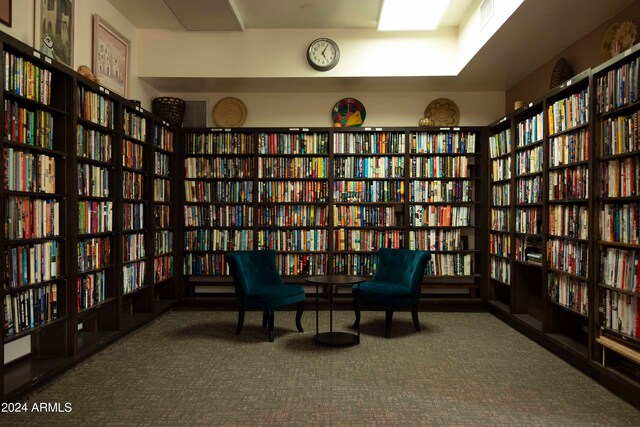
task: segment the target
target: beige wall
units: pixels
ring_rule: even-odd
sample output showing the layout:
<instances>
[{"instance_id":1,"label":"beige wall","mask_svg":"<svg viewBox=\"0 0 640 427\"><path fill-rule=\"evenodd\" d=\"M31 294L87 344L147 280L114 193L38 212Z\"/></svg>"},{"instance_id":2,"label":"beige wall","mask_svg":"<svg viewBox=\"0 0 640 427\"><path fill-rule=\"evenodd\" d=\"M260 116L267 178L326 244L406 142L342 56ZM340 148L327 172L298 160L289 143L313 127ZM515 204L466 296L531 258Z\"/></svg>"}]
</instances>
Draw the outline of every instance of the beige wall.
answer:
<instances>
[{"instance_id":1,"label":"beige wall","mask_svg":"<svg viewBox=\"0 0 640 427\"><path fill-rule=\"evenodd\" d=\"M508 90L505 95L505 112L512 112L516 100L528 102L537 100L549 91L550 80L556 62L562 57L566 58L576 74L586 69L594 67L601 63L599 55L601 41L606 31L612 23L631 20L640 26L640 1L637 1L615 17L594 30L586 36L557 55L522 81ZM637 37L636 42L640 41Z\"/></svg>"}]
</instances>

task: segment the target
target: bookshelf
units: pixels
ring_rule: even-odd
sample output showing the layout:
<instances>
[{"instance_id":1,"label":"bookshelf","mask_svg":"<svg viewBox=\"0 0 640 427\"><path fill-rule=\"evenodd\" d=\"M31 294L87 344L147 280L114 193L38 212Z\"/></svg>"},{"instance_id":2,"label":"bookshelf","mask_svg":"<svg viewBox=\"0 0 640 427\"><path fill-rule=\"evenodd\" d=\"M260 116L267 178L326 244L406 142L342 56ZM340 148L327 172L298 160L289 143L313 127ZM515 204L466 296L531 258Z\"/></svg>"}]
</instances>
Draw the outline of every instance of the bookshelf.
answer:
<instances>
[{"instance_id":1,"label":"bookshelf","mask_svg":"<svg viewBox=\"0 0 640 427\"><path fill-rule=\"evenodd\" d=\"M596 338L591 353L598 366L623 378L625 386L631 385L637 387L640 382L640 312L639 308L640 252L640 238L638 220L640 205L640 138L638 134L638 117L640 113L638 71L640 64L640 49L637 45L593 70L595 139L596 167L597 175L593 190L596 200L593 212L598 224L597 237L593 246L596 260L592 262L594 287L594 297L592 301L592 335Z\"/></svg>"},{"instance_id":2,"label":"bookshelf","mask_svg":"<svg viewBox=\"0 0 640 427\"><path fill-rule=\"evenodd\" d=\"M3 395L19 392L26 389L34 379L58 371L67 365L72 355L68 325L75 310L71 305L71 285L68 268L72 263L67 254L69 244L67 214L69 210L67 172L69 163L66 141L72 139L70 110L72 106L73 80L49 60L44 60L38 52L20 43L12 44L2 39L2 50L4 63L2 99L4 112L2 119L3 186L0 201L0 212L4 226L1 231L0 250L5 261L2 267L3 286L1 292L3 303Z\"/></svg>"},{"instance_id":3,"label":"bookshelf","mask_svg":"<svg viewBox=\"0 0 640 427\"><path fill-rule=\"evenodd\" d=\"M507 307L512 305L511 279L512 271L512 221L513 211L512 188L513 164L512 160L514 151L511 118L506 116L489 126L489 176L489 246L488 250L489 256L488 298Z\"/></svg>"}]
</instances>

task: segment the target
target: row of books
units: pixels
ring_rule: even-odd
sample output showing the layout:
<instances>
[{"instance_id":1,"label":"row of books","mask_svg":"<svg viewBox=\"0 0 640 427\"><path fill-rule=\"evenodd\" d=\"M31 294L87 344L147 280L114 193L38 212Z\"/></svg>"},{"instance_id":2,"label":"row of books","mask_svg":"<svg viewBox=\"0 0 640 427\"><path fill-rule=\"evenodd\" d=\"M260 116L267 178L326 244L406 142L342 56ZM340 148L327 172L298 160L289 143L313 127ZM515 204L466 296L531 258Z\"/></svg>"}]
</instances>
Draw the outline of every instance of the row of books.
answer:
<instances>
[{"instance_id":1,"label":"row of books","mask_svg":"<svg viewBox=\"0 0 640 427\"><path fill-rule=\"evenodd\" d=\"M600 320L603 327L621 334L627 335L631 337L640 337L640 298L636 295L630 295L624 294L607 289L600 293Z\"/></svg>"},{"instance_id":2,"label":"row of books","mask_svg":"<svg viewBox=\"0 0 640 427\"><path fill-rule=\"evenodd\" d=\"M324 229L293 229L289 230L258 230L257 248L262 249L270 249L280 251L326 251L328 248L328 230Z\"/></svg>"},{"instance_id":3,"label":"row of books","mask_svg":"<svg viewBox=\"0 0 640 427\"><path fill-rule=\"evenodd\" d=\"M170 158L168 154L161 152L155 152L155 156L154 171L155 175L163 176L165 177L169 177L171 173Z\"/></svg>"},{"instance_id":4,"label":"row of books","mask_svg":"<svg viewBox=\"0 0 640 427\"><path fill-rule=\"evenodd\" d=\"M539 145L526 150L517 152L516 157L516 165L515 172L516 176L541 172L543 168L543 150L541 145Z\"/></svg>"},{"instance_id":5,"label":"row of books","mask_svg":"<svg viewBox=\"0 0 640 427\"><path fill-rule=\"evenodd\" d=\"M144 195L144 175L135 172L127 171L123 171L122 176L122 194L123 198L128 199L135 199L139 200L143 199Z\"/></svg>"},{"instance_id":6,"label":"row of books","mask_svg":"<svg viewBox=\"0 0 640 427\"><path fill-rule=\"evenodd\" d=\"M123 139L122 144L122 165L128 168L135 169L144 169L144 148L141 144L131 141L127 139Z\"/></svg>"},{"instance_id":7,"label":"row of books","mask_svg":"<svg viewBox=\"0 0 640 427\"><path fill-rule=\"evenodd\" d=\"M102 96L95 92L80 85L77 92L78 98L78 110L80 117L91 122L110 129L114 129L115 123L115 103L111 100Z\"/></svg>"},{"instance_id":8,"label":"row of books","mask_svg":"<svg viewBox=\"0 0 640 427\"><path fill-rule=\"evenodd\" d=\"M405 134L402 132L335 132L333 140L334 153L364 153L379 154L397 153L401 154L405 152Z\"/></svg>"},{"instance_id":9,"label":"row of books","mask_svg":"<svg viewBox=\"0 0 640 427\"><path fill-rule=\"evenodd\" d=\"M542 229L542 212L540 208L516 208L515 215L515 233L532 234L540 234Z\"/></svg>"},{"instance_id":10,"label":"row of books","mask_svg":"<svg viewBox=\"0 0 640 427\"><path fill-rule=\"evenodd\" d=\"M263 154L282 154L286 155L293 154L328 154L329 138L328 133L308 133L302 132L300 133L260 133L258 136L258 153Z\"/></svg>"},{"instance_id":11,"label":"row of books","mask_svg":"<svg viewBox=\"0 0 640 427\"><path fill-rule=\"evenodd\" d=\"M359 203L366 202L404 202L404 181L398 180L393 181L334 181L334 193L333 198L335 202L355 202Z\"/></svg>"},{"instance_id":12,"label":"row of books","mask_svg":"<svg viewBox=\"0 0 640 427\"><path fill-rule=\"evenodd\" d=\"M541 236L528 236L516 235L516 241L514 246L515 258L518 261L527 261L542 265L542 252L543 242Z\"/></svg>"},{"instance_id":13,"label":"row of books","mask_svg":"<svg viewBox=\"0 0 640 427\"><path fill-rule=\"evenodd\" d=\"M246 205L228 205L220 206L184 205L185 227L251 227L253 224L253 207Z\"/></svg>"},{"instance_id":14,"label":"row of books","mask_svg":"<svg viewBox=\"0 0 640 427\"><path fill-rule=\"evenodd\" d=\"M23 197L8 197L5 202L5 237L10 240L23 239L30 239L51 237L60 235L60 203L58 200L34 199Z\"/></svg>"},{"instance_id":15,"label":"row of books","mask_svg":"<svg viewBox=\"0 0 640 427\"><path fill-rule=\"evenodd\" d=\"M602 251L600 260L601 264L601 275L600 279L604 285L637 293L640 292L640 251L636 250L627 250L607 247Z\"/></svg>"},{"instance_id":16,"label":"row of books","mask_svg":"<svg viewBox=\"0 0 640 427\"><path fill-rule=\"evenodd\" d=\"M81 311L102 303L106 298L106 273L102 271L97 272L77 277L76 295L77 297L77 310Z\"/></svg>"},{"instance_id":17,"label":"row of books","mask_svg":"<svg viewBox=\"0 0 640 427\"><path fill-rule=\"evenodd\" d=\"M258 202L284 202L286 203L297 202L311 203L328 201L328 184L326 181L288 182L269 181L265 182L262 181L258 183Z\"/></svg>"},{"instance_id":18,"label":"row of books","mask_svg":"<svg viewBox=\"0 0 640 427\"><path fill-rule=\"evenodd\" d=\"M113 230L113 202L109 201L78 201L78 208L79 215L78 222L78 233L81 234L109 232ZM54 216L58 219L58 214Z\"/></svg>"},{"instance_id":19,"label":"row of books","mask_svg":"<svg viewBox=\"0 0 640 427\"><path fill-rule=\"evenodd\" d=\"M616 242L620 243L640 245L640 203L626 203L624 204L602 204L600 208L599 222L600 232L600 239L607 242Z\"/></svg>"},{"instance_id":20,"label":"row of books","mask_svg":"<svg viewBox=\"0 0 640 427\"><path fill-rule=\"evenodd\" d=\"M229 271L224 259L224 254L218 253L201 253L185 252L183 260L183 274L188 275L209 276L228 275Z\"/></svg>"},{"instance_id":21,"label":"row of books","mask_svg":"<svg viewBox=\"0 0 640 427\"><path fill-rule=\"evenodd\" d=\"M218 202L229 203L253 203L253 182L226 182L184 181L185 197L185 202L204 203ZM280 184L277 189L284 191L290 187L283 184L286 183L273 183Z\"/></svg>"},{"instance_id":22,"label":"row of books","mask_svg":"<svg viewBox=\"0 0 640 427\"><path fill-rule=\"evenodd\" d=\"M198 229L194 230L186 230L184 233L184 251L219 251L242 250L251 250L254 248L253 241L253 230L230 230L208 229Z\"/></svg>"},{"instance_id":23,"label":"row of books","mask_svg":"<svg viewBox=\"0 0 640 427\"><path fill-rule=\"evenodd\" d=\"M258 224L262 226L295 227L322 227L328 225L328 206L300 205L272 205L270 206L260 206L258 209Z\"/></svg>"},{"instance_id":24,"label":"row of books","mask_svg":"<svg viewBox=\"0 0 640 427\"><path fill-rule=\"evenodd\" d=\"M173 252L173 232L166 230L162 230L160 231L156 231L154 235L154 254L157 255L167 254L168 253Z\"/></svg>"},{"instance_id":25,"label":"row of books","mask_svg":"<svg viewBox=\"0 0 640 427\"><path fill-rule=\"evenodd\" d=\"M587 123L589 119L589 93L588 89L584 89L578 93L575 93L564 99L559 100L555 102L547 108L548 122L548 131L550 135L576 127Z\"/></svg>"},{"instance_id":26,"label":"row of books","mask_svg":"<svg viewBox=\"0 0 640 427\"><path fill-rule=\"evenodd\" d=\"M123 258L125 262L141 259L145 257L145 234L141 233L137 233L133 234L125 234L122 239L123 241Z\"/></svg>"},{"instance_id":27,"label":"row of books","mask_svg":"<svg viewBox=\"0 0 640 427\"><path fill-rule=\"evenodd\" d=\"M432 254L431 260L427 263L426 270L426 275L451 276L468 276L474 274L474 255L468 254Z\"/></svg>"},{"instance_id":28,"label":"row of books","mask_svg":"<svg viewBox=\"0 0 640 427\"><path fill-rule=\"evenodd\" d=\"M640 195L640 157L637 156L632 158L618 159L603 162L602 166L601 193L603 197L632 197Z\"/></svg>"},{"instance_id":29,"label":"row of books","mask_svg":"<svg viewBox=\"0 0 640 427\"><path fill-rule=\"evenodd\" d=\"M334 163L333 168L335 177L342 178L402 178L404 175L404 157L340 157L334 159Z\"/></svg>"},{"instance_id":30,"label":"row of books","mask_svg":"<svg viewBox=\"0 0 640 427\"><path fill-rule=\"evenodd\" d=\"M327 166L328 159L324 157L261 157L258 160L258 178L327 178L328 169ZM335 171L337 177L340 169L340 161L345 159L336 159ZM251 171L251 164L247 170Z\"/></svg>"},{"instance_id":31,"label":"row of books","mask_svg":"<svg viewBox=\"0 0 640 427\"><path fill-rule=\"evenodd\" d=\"M448 177L459 178L470 177L470 173L469 168L472 164L466 156L448 156L446 157L434 156L429 157L411 158L411 177L422 178L444 178ZM401 178L402 174L397 176Z\"/></svg>"},{"instance_id":32,"label":"row of books","mask_svg":"<svg viewBox=\"0 0 640 427\"><path fill-rule=\"evenodd\" d=\"M516 203L521 204L542 203L542 176L532 176L534 177L520 178L517 180L516 197Z\"/></svg>"},{"instance_id":33,"label":"row of books","mask_svg":"<svg viewBox=\"0 0 640 427\"><path fill-rule=\"evenodd\" d=\"M549 216L548 231L550 235L588 240L589 232L589 214L587 206L569 205L549 205Z\"/></svg>"},{"instance_id":34,"label":"row of books","mask_svg":"<svg viewBox=\"0 0 640 427\"><path fill-rule=\"evenodd\" d=\"M394 206L365 206L333 205L333 212L334 226L353 227L386 226L398 226L402 225L403 213L396 210Z\"/></svg>"},{"instance_id":35,"label":"row of books","mask_svg":"<svg viewBox=\"0 0 640 427\"><path fill-rule=\"evenodd\" d=\"M549 166L552 167L573 164L571 163L585 161L589 159L589 132L585 129L581 129L576 132L573 132L556 136L549 139Z\"/></svg>"},{"instance_id":36,"label":"row of books","mask_svg":"<svg viewBox=\"0 0 640 427\"><path fill-rule=\"evenodd\" d=\"M334 257L334 274L351 275L373 275L377 267L377 263L378 259L377 254L372 253L368 254L336 254Z\"/></svg>"},{"instance_id":37,"label":"row of books","mask_svg":"<svg viewBox=\"0 0 640 427\"><path fill-rule=\"evenodd\" d=\"M53 149L54 145L53 133L54 129L54 118L52 114L41 110L32 111L26 108L22 107L16 102L4 99L4 133L7 140L20 143L44 148Z\"/></svg>"},{"instance_id":38,"label":"row of books","mask_svg":"<svg viewBox=\"0 0 640 427\"><path fill-rule=\"evenodd\" d=\"M77 148L76 153L78 157L83 158L110 163L112 159L112 134L103 133L93 129L87 128L81 124L78 124L76 137L77 139Z\"/></svg>"},{"instance_id":39,"label":"row of books","mask_svg":"<svg viewBox=\"0 0 640 427\"><path fill-rule=\"evenodd\" d=\"M146 261L142 261L123 265L123 279L122 288L123 294L130 293L145 286L146 272Z\"/></svg>"},{"instance_id":40,"label":"row of books","mask_svg":"<svg viewBox=\"0 0 640 427\"><path fill-rule=\"evenodd\" d=\"M154 258L154 283L157 283L161 281L166 280L174 276L174 256L162 256Z\"/></svg>"},{"instance_id":41,"label":"row of books","mask_svg":"<svg viewBox=\"0 0 640 427\"><path fill-rule=\"evenodd\" d=\"M410 153L456 153L467 154L476 152L476 134L469 132L441 132L437 133L417 132L411 134ZM399 147L403 151L404 151L403 147Z\"/></svg>"},{"instance_id":42,"label":"row of books","mask_svg":"<svg viewBox=\"0 0 640 427\"><path fill-rule=\"evenodd\" d=\"M588 166L578 166L550 171L548 176L549 180L549 189L548 196L550 201L565 200L585 199L589 197L589 170Z\"/></svg>"},{"instance_id":43,"label":"row of books","mask_svg":"<svg viewBox=\"0 0 640 427\"><path fill-rule=\"evenodd\" d=\"M154 193L153 200L156 202L163 202L167 203L171 201L171 182L167 179L162 179L156 178L154 181Z\"/></svg>"},{"instance_id":44,"label":"row of books","mask_svg":"<svg viewBox=\"0 0 640 427\"><path fill-rule=\"evenodd\" d=\"M217 157L213 158L205 157L188 157L184 159L185 169L185 177L197 179L222 178L251 178L253 175L253 170L254 166L252 158L237 158Z\"/></svg>"},{"instance_id":45,"label":"row of books","mask_svg":"<svg viewBox=\"0 0 640 427\"><path fill-rule=\"evenodd\" d=\"M173 152L174 144L174 132L160 125L156 124L154 126L154 147L160 149L170 152Z\"/></svg>"},{"instance_id":46,"label":"row of books","mask_svg":"<svg viewBox=\"0 0 640 427\"><path fill-rule=\"evenodd\" d=\"M595 84L596 98L596 111L598 114L610 111L614 109L637 101L640 94L638 87L638 68L640 65L640 58L635 58L615 69L610 70L607 73L596 78Z\"/></svg>"},{"instance_id":47,"label":"row of books","mask_svg":"<svg viewBox=\"0 0 640 427\"><path fill-rule=\"evenodd\" d=\"M125 108L123 115L123 130L125 135L129 137L134 138L141 141L146 141L146 127L147 121L144 117L137 114Z\"/></svg>"},{"instance_id":48,"label":"row of books","mask_svg":"<svg viewBox=\"0 0 640 427\"><path fill-rule=\"evenodd\" d=\"M554 239L556 238L550 238L547 243L548 256L547 260L550 268L586 278L588 270L588 245L585 243Z\"/></svg>"},{"instance_id":49,"label":"row of books","mask_svg":"<svg viewBox=\"0 0 640 427\"><path fill-rule=\"evenodd\" d=\"M474 185L473 181L467 180L443 181L413 181L410 183L409 202L465 202L474 201ZM506 191L508 192L508 186Z\"/></svg>"},{"instance_id":50,"label":"row of books","mask_svg":"<svg viewBox=\"0 0 640 427\"><path fill-rule=\"evenodd\" d=\"M56 175L55 171L56 163L56 158L43 154L35 154L11 148L4 148L4 188L13 191L45 193L52 194L56 192Z\"/></svg>"},{"instance_id":51,"label":"row of books","mask_svg":"<svg viewBox=\"0 0 640 427\"><path fill-rule=\"evenodd\" d=\"M569 309L584 316L588 316L589 307L588 288L587 282L562 274L553 272L548 275L548 286L547 290L550 301Z\"/></svg>"},{"instance_id":52,"label":"row of books","mask_svg":"<svg viewBox=\"0 0 640 427\"><path fill-rule=\"evenodd\" d=\"M323 275L327 273L327 254L276 254L276 264L281 275L290 275L294 276L301 275Z\"/></svg>"},{"instance_id":53,"label":"row of books","mask_svg":"<svg viewBox=\"0 0 640 427\"><path fill-rule=\"evenodd\" d=\"M28 60L5 50L4 59L4 90L46 105L50 104L51 98L51 85L52 75L50 71L44 68L39 67Z\"/></svg>"},{"instance_id":54,"label":"row of books","mask_svg":"<svg viewBox=\"0 0 640 427\"><path fill-rule=\"evenodd\" d=\"M410 225L417 227L426 226L449 227L461 227L470 225L470 208L466 206L460 206L444 205L430 206L412 205L410 208Z\"/></svg>"},{"instance_id":55,"label":"row of books","mask_svg":"<svg viewBox=\"0 0 640 427\"><path fill-rule=\"evenodd\" d=\"M517 147L523 147L540 141L544 138L543 123L543 114L541 112L533 116L517 123L517 129Z\"/></svg>"},{"instance_id":56,"label":"row of books","mask_svg":"<svg viewBox=\"0 0 640 427\"><path fill-rule=\"evenodd\" d=\"M57 278L59 274L58 264L62 265L60 242L53 240L40 243L7 248L5 254L5 273L6 277L5 288L15 288L45 282Z\"/></svg>"},{"instance_id":57,"label":"row of books","mask_svg":"<svg viewBox=\"0 0 640 427\"><path fill-rule=\"evenodd\" d=\"M346 229L342 228L334 231L334 249L337 251L376 251L381 248L391 248L404 247L404 239L405 241L404 231L400 230L372 230Z\"/></svg>"},{"instance_id":58,"label":"row of books","mask_svg":"<svg viewBox=\"0 0 640 427\"><path fill-rule=\"evenodd\" d=\"M490 217L490 231L509 232L510 222L510 212L509 208L497 208L493 207L495 208L491 208Z\"/></svg>"},{"instance_id":59,"label":"row of books","mask_svg":"<svg viewBox=\"0 0 640 427\"><path fill-rule=\"evenodd\" d=\"M495 280L507 285L510 285L511 271L510 265L508 260L492 256L490 259L490 264L489 268L490 272L490 277Z\"/></svg>"},{"instance_id":60,"label":"row of books","mask_svg":"<svg viewBox=\"0 0 640 427\"><path fill-rule=\"evenodd\" d=\"M154 205L153 209L154 223L155 228L167 228L171 227L171 211L170 206L166 205ZM185 205L185 210L187 207Z\"/></svg>"},{"instance_id":61,"label":"row of books","mask_svg":"<svg viewBox=\"0 0 640 427\"><path fill-rule=\"evenodd\" d=\"M501 158L491 161L490 172L491 170L490 177L492 182L510 179L511 177L511 160L510 156L505 158Z\"/></svg>"},{"instance_id":62,"label":"row of books","mask_svg":"<svg viewBox=\"0 0 640 427\"><path fill-rule=\"evenodd\" d=\"M123 230L140 230L145 228L145 213L144 215L145 207L145 203L123 203Z\"/></svg>"},{"instance_id":63,"label":"row of books","mask_svg":"<svg viewBox=\"0 0 640 427\"><path fill-rule=\"evenodd\" d=\"M511 129L509 128L489 137L489 152L490 158L494 158L505 155L511 152L512 146Z\"/></svg>"},{"instance_id":64,"label":"row of books","mask_svg":"<svg viewBox=\"0 0 640 427\"><path fill-rule=\"evenodd\" d=\"M186 133L184 136L184 147L186 155L219 154L250 154L255 152L253 133L211 132L202 133Z\"/></svg>"},{"instance_id":65,"label":"row of books","mask_svg":"<svg viewBox=\"0 0 640 427\"><path fill-rule=\"evenodd\" d=\"M93 197L109 197L110 192L109 189L109 178L110 172L109 168L83 163L78 163L77 170L78 168L77 186L79 195Z\"/></svg>"},{"instance_id":66,"label":"row of books","mask_svg":"<svg viewBox=\"0 0 640 427\"><path fill-rule=\"evenodd\" d=\"M5 336L11 336L19 333L27 329L31 329L57 319L58 315L58 299L57 284L53 283L45 286L30 289L17 293L6 294L4 300L4 318L5 322L4 329Z\"/></svg>"},{"instance_id":67,"label":"row of books","mask_svg":"<svg viewBox=\"0 0 640 427\"><path fill-rule=\"evenodd\" d=\"M501 233L493 233L493 232L489 234L490 252L491 254L500 256L505 257L509 257L511 250L511 237L509 234Z\"/></svg>"},{"instance_id":68,"label":"row of books","mask_svg":"<svg viewBox=\"0 0 640 427\"><path fill-rule=\"evenodd\" d=\"M77 248L78 271L81 273L88 271L100 269L107 267L112 264L111 257L111 251L112 243L110 237L98 237L94 238L78 240Z\"/></svg>"},{"instance_id":69,"label":"row of books","mask_svg":"<svg viewBox=\"0 0 640 427\"><path fill-rule=\"evenodd\" d=\"M620 116L603 120L601 123L602 147L602 154L606 156L630 153L640 150L640 139L638 118L640 113L636 112L629 116Z\"/></svg>"},{"instance_id":70,"label":"row of books","mask_svg":"<svg viewBox=\"0 0 640 427\"><path fill-rule=\"evenodd\" d=\"M416 250L443 251L456 251L468 249L468 245L469 236L465 235L462 230L458 229L451 230L433 229L428 230L413 230L409 231L408 242L409 249Z\"/></svg>"},{"instance_id":71,"label":"row of books","mask_svg":"<svg viewBox=\"0 0 640 427\"><path fill-rule=\"evenodd\" d=\"M510 203L510 183L501 183L499 184L495 184L491 186L491 206L508 206Z\"/></svg>"}]
</instances>

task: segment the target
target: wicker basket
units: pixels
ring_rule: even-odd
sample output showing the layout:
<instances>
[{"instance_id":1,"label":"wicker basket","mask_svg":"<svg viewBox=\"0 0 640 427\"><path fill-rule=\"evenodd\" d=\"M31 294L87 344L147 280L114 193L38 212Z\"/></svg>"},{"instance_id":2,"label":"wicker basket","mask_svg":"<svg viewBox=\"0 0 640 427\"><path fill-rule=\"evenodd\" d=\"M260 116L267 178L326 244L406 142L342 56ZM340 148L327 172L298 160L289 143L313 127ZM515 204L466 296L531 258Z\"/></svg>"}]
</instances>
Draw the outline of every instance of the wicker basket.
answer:
<instances>
[{"instance_id":1,"label":"wicker basket","mask_svg":"<svg viewBox=\"0 0 640 427\"><path fill-rule=\"evenodd\" d=\"M170 124L177 127L181 127L183 121L185 110L185 101L179 98L167 97L159 97L152 100L152 112L157 115Z\"/></svg>"}]
</instances>

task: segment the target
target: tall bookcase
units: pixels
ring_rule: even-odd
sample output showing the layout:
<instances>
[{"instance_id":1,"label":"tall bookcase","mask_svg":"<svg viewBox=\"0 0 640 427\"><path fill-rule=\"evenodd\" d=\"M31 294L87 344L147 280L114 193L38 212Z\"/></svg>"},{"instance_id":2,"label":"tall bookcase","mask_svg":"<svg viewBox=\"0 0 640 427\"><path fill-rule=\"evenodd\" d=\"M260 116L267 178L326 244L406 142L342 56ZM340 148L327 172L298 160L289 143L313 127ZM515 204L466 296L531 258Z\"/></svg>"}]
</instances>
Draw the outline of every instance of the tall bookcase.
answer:
<instances>
[{"instance_id":1,"label":"tall bookcase","mask_svg":"<svg viewBox=\"0 0 640 427\"><path fill-rule=\"evenodd\" d=\"M638 116L640 112L640 86L639 81L640 47L637 45L593 71L594 86L595 150L597 157L597 175L593 189L597 207L592 211L598 222L593 250L596 260L591 264L595 283L592 304L592 334L595 338L595 344L592 348L592 359L609 374L612 370L628 384L637 386L640 382L640 229L639 221L640 207L640 140Z\"/></svg>"},{"instance_id":2,"label":"tall bookcase","mask_svg":"<svg viewBox=\"0 0 640 427\"><path fill-rule=\"evenodd\" d=\"M16 393L26 388L34 377L45 376L58 371L67 364L73 350L68 326L75 310L73 306L69 274L69 267L72 263L67 254L69 223L66 216L69 211L67 170L68 162L66 140L73 139L70 112L73 101L73 79L64 73L52 61L20 43L12 44L2 39L3 71L3 88L2 93L4 113L2 118L3 182L0 209L3 226L1 231L0 248L4 260L2 264L3 334L3 394Z\"/></svg>"}]
</instances>

